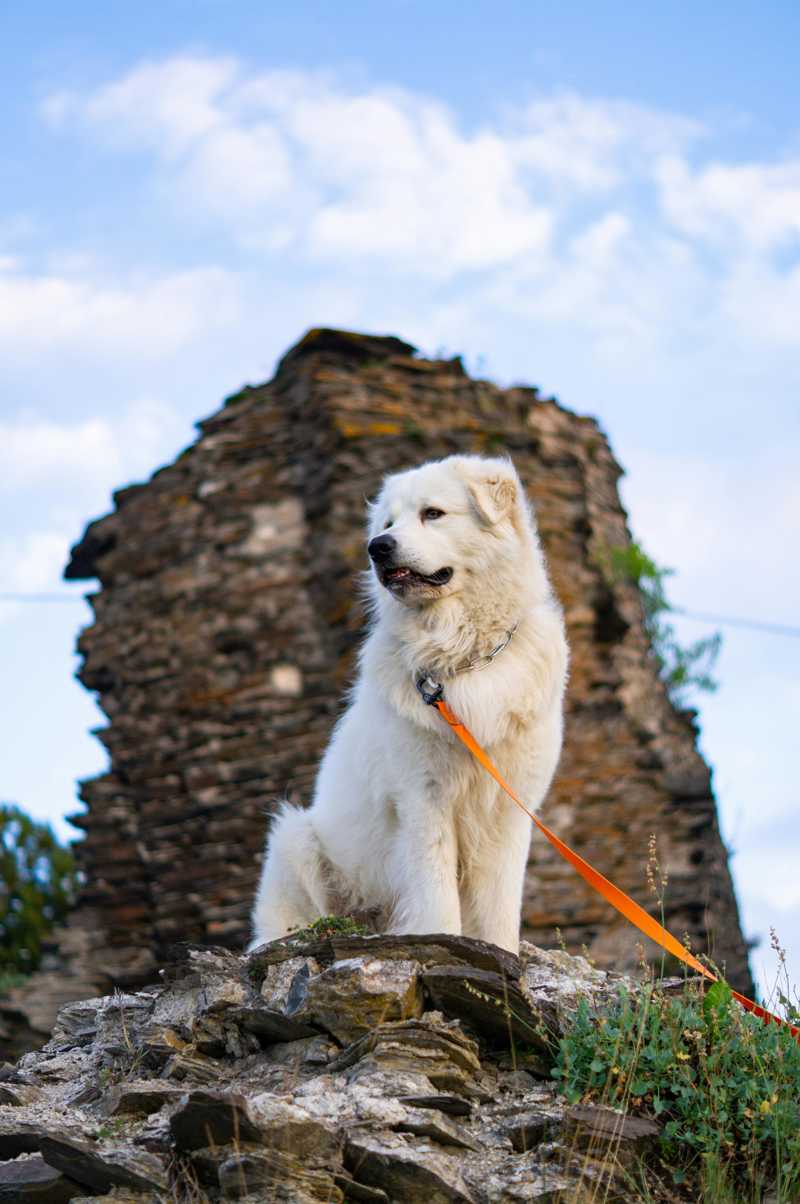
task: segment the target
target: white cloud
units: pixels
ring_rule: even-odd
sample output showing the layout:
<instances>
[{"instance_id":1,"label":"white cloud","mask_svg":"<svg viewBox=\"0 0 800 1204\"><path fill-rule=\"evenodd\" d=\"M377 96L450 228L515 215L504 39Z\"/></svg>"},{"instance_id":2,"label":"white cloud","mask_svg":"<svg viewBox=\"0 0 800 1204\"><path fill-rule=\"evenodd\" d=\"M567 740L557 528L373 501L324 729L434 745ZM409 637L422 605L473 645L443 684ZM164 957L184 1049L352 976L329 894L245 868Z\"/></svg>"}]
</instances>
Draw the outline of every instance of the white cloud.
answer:
<instances>
[{"instance_id":1,"label":"white cloud","mask_svg":"<svg viewBox=\"0 0 800 1204\"><path fill-rule=\"evenodd\" d=\"M800 237L800 160L778 164L735 164L712 163L693 172L686 160L671 156L655 163L655 172L665 213L674 225L688 235L706 240L715 245L730 246L735 239L745 246L764 250L781 246Z\"/></svg>"},{"instance_id":2,"label":"white cloud","mask_svg":"<svg viewBox=\"0 0 800 1204\"><path fill-rule=\"evenodd\" d=\"M20 541L14 552L9 555L9 549L4 549L3 563L12 566L11 581L13 588L26 592L35 592L53 587L54 581L58 581L69 546L68 538L61 533L44 531L32 533Z\"/></svg>"},{"instance_id":3,"label":"white cloud","mask_svg":"<svg viewBox=\"0 0 800 1204\"><path fill-rule=\"evenodd\" d=\"M189 433L172 408L154 399L137 400L113 417L98 415L81 421L61 422L27 413L0 422L0 499L18 511L36 507L37 514L43 511L50 526L44 530L33 521L15 523L17 533L0 538L0 593L65 592L62 576L70 548L86 522L86 515L108 511L111 491L132 480L141 479L175 454L176 446ZM0 621L17 617L22 611L19 603L0 600Z\"/></svg>"},{"instance_id":4,"label":"white cloud","mask_svg":"<svg viewBox=\"0 0 800 1204\"><path fill-rule=\"evenodd\" d=\"M733 267L727 282L727 287L721 299L722 319L728 318L732 328L749 340L759 343L768 351L771 345L777 347L797 347L800 343L800 265L790 268L779 269L764 258L751 256Z\"/></svg>"},{"instance_id":5,"label":"white cloud","mask_svg":"<svg viewBox=\"0 0 800 1204\"><path fill-rule=\"evenodd\" d=\"M60 423L51 419L23 413L12 420L0 421L0 493L45 485L49 488L69 481L74 489L76 483L85 491L109 490L123 481L151 469L163 455L172 450L182 426L172 410L160 401L142 399L131 404L116 418L98 416L72 423Z\"/></svg>"},{"instance_id":6,"label":"white cloud","mask_svg":"<svg viewBox=\"0 0 800 1204\"><path fill-rule=\"evenodd\" d=\"M84 96L59 94L46 101L44 114L59 127L77 122L114 146L150 149L159 165L159 185L183 210L227 221L235 237L249 247L292 245L310 260L382 260L405 270L446 278L463 271L483 270L523 259L549 267L545 257L566 198L608 193L636 161L682 147L700 133L698 123L618 102L590 102L568 95L507 111L474 131L464 131L446 106L407 91L383 87L355 90L318 74L276 71L247 76L232 59L182 57L138 66L121 79Z\"/></svg>"},{"instance_id":7,"label":"white cloud","mask_svg":"<svg viewBox=\"0 0 800 1204\"><path fill-rule=\"evenodd\" d=\"M795 314L800 303L800 269L780 258L800 233L800 161L734 164L702 158L712 131L685 116L624 102L560 95L504 108L468 130L448 107L423 95L384 86L353 86L325 74L280 70L248 73L236 59L184 55L145 64L86 94L56 94L45 101L44 114L59 129L82 129L118 151L141 150L152 156L155 195L177 215L211 225L254 254L288 253L305 270L376 274L470 287L510 314L578 327L614 358L635 342L643 353L681 338L710 339L724 332L748 344L794 347L800 340Z\"/></svg>"},{"instance_id":8,"label":"white cloud","mask_svg":"<svg viewBox=\"0 0 800 1204\"><path fill-rule=\"evenodd\" d=\"M0 577L0 594L32 593L49 592L59 589L61 575L70 545L70 539L64 531L33 531L24 535L9 537L0 537L0 561L3 567ZM0 596L0 623L15 618L22 613L22 603L4 600Z\"/></svg>"},{"instance_id":9,"label":"white cloud","mask_svg":"<svg viewBox=\"0 0 800 1204\"><path fill-rule=\"evenodd\" d=\"M26 272L15 262L0 271L0 345L13 350L16 355L45 348L89 351L93 355L125 354L156 358L187 344L208 329L233 322L240 312L239 289L235 277L225 269L199 268L156 276L110 282L88 273L80 261L71 265L64 261L61 272Z\"/></svg>"},{"instance_id":10,"label":"white cloud","mask_svg":"<svg viewBox=\"0 0 800 1204\"><path fill-rule=\"evenodd\" d=\"M797 854L795 832L787 830L780 845L768 848L745 849L736 856L736 868L749 894L775 912L791 909L800 911L800 881L796 872Z\"/></svg>"},{"instance_id":11,"label":"white cloud","mask_svg":"<svg viewBox=\"0 0 800 1204\"><path fill-rule=\"evenodd\" d=\"M105 465L110 465L112 470L118 458L108 421L97 418L69 427L44 420L0 424L0 489L13 490L38 480L52 481L53 477L89 473L99 469L105 472Z\"/></svg>"},{"instance_id":12,"label":"white cloud","mask_svg":"<svg viewBox=\"0 0 800 1204\"><path fill-rule=\"evenodd\" d=\"M586 192L607 191L639 174L655 156L664 156L683 148L707 133L702 124L694 120L622 101L589 100L572 94L534 101L517 114L510 110L508 117L518 136L518 159L521 164L557 182L561 189L567 184Z\"/></svg>"},{"instance_id":13,"label":"white cloud","mask_svg":"<svg viewBox=\"0 0 800 1204\"><path fill-rule=\"evenodd\" d=\"M97 90L87 97L63 91L50 94L43 102L42 114L57 129L78 117L82 118L112 144L156 149L167 158L175 157L220 126L219 98L239 74L237 64L233 59L178 56L161 62L145 62L120 79Z\"/></svg>"},{"instance_id":14,"label":"white cloud","mask_svg":"<svg viewBox=\"0 0 800 1204\"><path fill-rule=\"evenodd\" d=\"M692 605L695 610L721 610L777 623L793 624L800 610L800 578L792 550L800 545L800 487L793 449L781 445L762 449L756 463L751 463L747 444L733 451L690 455L685 449L660 454L638 448L633 454L635 469L623 484L636 532L660 563L681 568L670 592L674 601ZM724 421L727 407L723 406L719 421Z\"/></svg>"}]
</instances>

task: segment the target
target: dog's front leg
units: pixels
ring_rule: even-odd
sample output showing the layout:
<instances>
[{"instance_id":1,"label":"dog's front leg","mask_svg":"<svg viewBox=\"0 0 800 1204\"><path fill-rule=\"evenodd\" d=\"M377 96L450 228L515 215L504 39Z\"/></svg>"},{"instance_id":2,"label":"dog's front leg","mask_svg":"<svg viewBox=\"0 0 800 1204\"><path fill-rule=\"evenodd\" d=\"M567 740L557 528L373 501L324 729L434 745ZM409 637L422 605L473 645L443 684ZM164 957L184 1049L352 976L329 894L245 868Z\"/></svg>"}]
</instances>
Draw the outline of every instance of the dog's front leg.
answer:
<instances>
[{"instance_id":1,"label":"dog's front leg","mask_svg":"<svg viewBox=\"0 0 800 1204\"><path fill-rule=\"evenodd\" d=\"M429 806L422 808L408 807L396 834L392 854L391 876L395 902L389 930L396 933L461 933L461 916L458 886L458 862L456 837L451 816Z\"/></svg>"},{"instance_id":2,"label":"dog's front leg","mask_svg":"<svg viewBox=\"0 0 800 1204\"><path fill-rule=\"evenodd\" d=\"M504 810L499 818L494 841L489 841L474 860L462 885L463 917L463 934L487 941L518 954L521 902L531 832L530 819L501 798L497 805Z\"/></svg>"}]
</instances>

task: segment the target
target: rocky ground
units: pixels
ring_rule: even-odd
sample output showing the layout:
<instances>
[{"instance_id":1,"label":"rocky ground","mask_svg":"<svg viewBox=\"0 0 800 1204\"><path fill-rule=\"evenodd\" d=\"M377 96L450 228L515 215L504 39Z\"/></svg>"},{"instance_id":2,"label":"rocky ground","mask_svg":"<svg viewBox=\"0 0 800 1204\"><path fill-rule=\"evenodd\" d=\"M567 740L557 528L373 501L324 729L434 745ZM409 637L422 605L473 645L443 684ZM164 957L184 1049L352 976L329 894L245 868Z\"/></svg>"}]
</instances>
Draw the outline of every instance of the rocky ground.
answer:
<instances>
[{"instance_id":1,"label":"rocky ground","mask_svg":"<svg viewBox=\"0 0 800 1204\"><path fill-rule=\"evenodd\" d=\"M577 958L524 945L520 960L488 944L459 937L371 937L332 933L302 935L266 946L245 958L214 948L181 948L154 988L70 1004L62 1009L49 1043L0 1073L0 1201L78 1201L85 1198L155 1203L164 1201L423 1202L574 1201L629 1199L624 1170L657 1134L656 1126L599 1108L569 1108L555 1093L550 1075L556 1041L582 995L599 1003L617 989L615 979Z\"/></svg>"}]
</instances>

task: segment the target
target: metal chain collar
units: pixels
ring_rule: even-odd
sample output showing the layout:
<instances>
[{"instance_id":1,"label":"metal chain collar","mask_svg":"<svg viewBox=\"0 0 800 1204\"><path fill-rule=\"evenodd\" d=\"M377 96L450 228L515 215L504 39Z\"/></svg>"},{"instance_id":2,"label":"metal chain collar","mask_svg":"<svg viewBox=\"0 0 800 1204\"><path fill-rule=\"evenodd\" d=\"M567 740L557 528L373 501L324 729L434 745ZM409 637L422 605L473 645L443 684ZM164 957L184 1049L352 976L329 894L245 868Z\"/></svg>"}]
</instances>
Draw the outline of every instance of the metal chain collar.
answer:
<instances>
[{"instance_id":1,"label":"metal chain collar","mask_svg":"<svg viewBox=\"0 0 800 1204\"><path fill-rule=\"evenodd\" d=\"M488 653L473 658L455 670L453 675L488 667L493 661L510 643L519 625L517 622L506 634L505 638L493 649ZM444 685L430 673L423 671L416 677L415 682L416 687L426 704L432 705L443 697Z\"/></svg>"}]
</instances>

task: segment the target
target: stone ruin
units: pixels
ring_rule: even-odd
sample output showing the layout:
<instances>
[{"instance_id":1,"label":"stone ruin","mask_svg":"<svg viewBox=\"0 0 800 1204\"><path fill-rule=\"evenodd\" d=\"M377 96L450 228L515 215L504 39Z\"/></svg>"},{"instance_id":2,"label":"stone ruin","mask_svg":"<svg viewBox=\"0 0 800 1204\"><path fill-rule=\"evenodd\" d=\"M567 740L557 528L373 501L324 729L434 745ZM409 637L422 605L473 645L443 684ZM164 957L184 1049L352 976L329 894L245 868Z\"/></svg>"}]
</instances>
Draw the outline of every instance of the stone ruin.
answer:
<instances>
[{"instance_id":1,"label":"stone ruin","mask_svg":"<svg viewBox=\"0 0 800 1204\"><path fill-rule=\"evenodd\" d=\"M638 588L608 572L608 551L631 541L616 485L621 472L596 421L573 413L529 387L501 388L466 374L460 359L426 360L400 339L316 329L285 354L272 381L240 390L200 426L197 441L151 479L116 492L114 512L90 524L65 569L68 579L98 579L93 624L80 635L81 680L96 696L110 723L96 733L110 754L109 771L80 785L86 811L71 818L86 834L75 848L86 880L78 906L34 985L4 1001L0 1018L10 1048L48 1032L58 1003L115 988L136 989L152 981L167 950L178 940L242 949L270 810L279 797L308 801L318 761L342 704L364 623L356 579L365 566L364 506L384 474L453 452L510 453L533 500L555 587L564 607L572 653L564 752L542 818L643 906L657 910L645 874L651 833L668 878L664 908L667 927L724 966L733 985L750 994L753 987L707 765L697 751L695 713L672 706L649 647ZM627 970L637 961L637 934L534 835L523 909L523 936L542 946L585 949L598 966Z\"/></svg>"}]
</instances>

